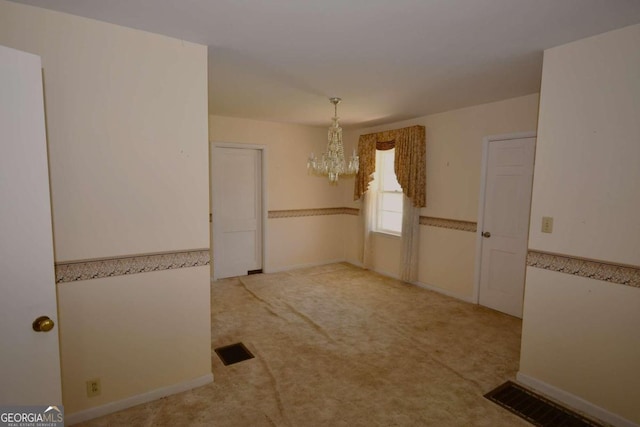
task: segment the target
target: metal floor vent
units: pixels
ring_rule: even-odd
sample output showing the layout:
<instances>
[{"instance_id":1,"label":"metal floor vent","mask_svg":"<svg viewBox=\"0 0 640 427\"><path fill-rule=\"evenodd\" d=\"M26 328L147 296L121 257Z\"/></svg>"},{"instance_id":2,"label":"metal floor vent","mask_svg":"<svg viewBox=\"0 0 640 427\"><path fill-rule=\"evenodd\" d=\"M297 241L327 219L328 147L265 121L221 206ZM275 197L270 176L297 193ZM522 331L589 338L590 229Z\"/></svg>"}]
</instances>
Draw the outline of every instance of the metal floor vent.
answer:
<instances>
[{"instance_id":1,"label":"metal floor vent","mask_svg":"<svg viewBox=\"0 0 640 427\"><path fill-rule=\"evenodd\" d=\"M241 362L255 357L242 343L238 343L229 345L213 349L222 361L225 366Z\"/></svg>"},{"instance_id":2,"label":"metal floor vent","mask_svg":"<svg viewBox=\"0 0 640 427\"><path fill-rule=\"evenodd\" d=\"M604 427L604 426L586 418L543 397L532 392L510 381L509 381L483 396L526 420L534 425L544 427L553 427L557 426L570 427L581 427L585 426L598 427Z\"/></svg>"}]
</instances>

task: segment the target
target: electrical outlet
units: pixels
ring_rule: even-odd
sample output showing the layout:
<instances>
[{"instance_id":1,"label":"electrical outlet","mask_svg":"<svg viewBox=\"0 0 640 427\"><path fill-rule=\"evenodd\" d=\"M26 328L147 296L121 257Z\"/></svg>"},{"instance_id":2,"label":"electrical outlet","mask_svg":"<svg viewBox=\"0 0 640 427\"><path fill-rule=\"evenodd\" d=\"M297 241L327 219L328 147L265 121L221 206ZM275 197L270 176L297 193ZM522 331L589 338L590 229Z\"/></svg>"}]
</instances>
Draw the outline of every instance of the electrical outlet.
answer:
<instances>
[{"instance_id":1,"label":"electrical outlet","mask_svg":"<svg viewBox=\"0 0 640 427\"><path fill-rule=\"evenodd\" d=\"M542 217L542 226L541 231L544 233L552 233L553 229L553 218L551 217Z\"/></svg>"},{"instance_id":2,"label":"electrical outlet","mask_svg":"<svg viewBox=\"0 0 640 427\"><path fill-rule=\"evenodd\" d=\"M101 386L100 379L93 379L86 381L87 397L93 397L97 396L101 394Z\"/></svg>"}]
</instances>

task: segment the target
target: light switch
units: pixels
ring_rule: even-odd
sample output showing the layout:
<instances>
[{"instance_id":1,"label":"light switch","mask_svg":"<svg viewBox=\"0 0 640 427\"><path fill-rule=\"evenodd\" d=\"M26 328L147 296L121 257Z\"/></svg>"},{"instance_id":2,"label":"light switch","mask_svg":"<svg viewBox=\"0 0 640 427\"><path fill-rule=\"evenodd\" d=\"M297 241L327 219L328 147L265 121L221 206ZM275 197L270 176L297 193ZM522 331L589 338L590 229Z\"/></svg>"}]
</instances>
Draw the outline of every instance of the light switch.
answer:
<instances>
[{"instance_id":1,"label":"light switch","mask_svg":"<svg viewBox=\"0 0 640 427\"><path fill-rule=\"evenodd\" d=\"M553 229L553 217L542 217L542 226L541 231L544 233L552 233Z\"/></svg>"}]
</instances>

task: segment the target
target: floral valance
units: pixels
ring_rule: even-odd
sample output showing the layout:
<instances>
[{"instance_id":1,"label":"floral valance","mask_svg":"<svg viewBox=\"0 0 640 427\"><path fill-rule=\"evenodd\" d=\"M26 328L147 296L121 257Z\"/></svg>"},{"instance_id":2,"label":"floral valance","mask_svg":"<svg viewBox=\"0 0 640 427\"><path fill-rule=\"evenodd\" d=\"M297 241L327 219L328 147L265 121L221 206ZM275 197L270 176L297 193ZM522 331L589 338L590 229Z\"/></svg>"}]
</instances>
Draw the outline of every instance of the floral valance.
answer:
<instances>
[{"instance_id":1,"label":"floral valance","mask_svg":"<svg viewBox=\"0 0 640 427\"><path fill-rule=\"evenodd\" d=\"M355 180L354 193L354 200L359 200L367 190L375 172L375 151L396 148L394 169L399 183L405 195L410 198L414 207L426 207L426 139L424 126L413 126L405 128L374 133L360 136L358 147L358 153L360 160L360 168Z\"/></svg>"}]
</instances>

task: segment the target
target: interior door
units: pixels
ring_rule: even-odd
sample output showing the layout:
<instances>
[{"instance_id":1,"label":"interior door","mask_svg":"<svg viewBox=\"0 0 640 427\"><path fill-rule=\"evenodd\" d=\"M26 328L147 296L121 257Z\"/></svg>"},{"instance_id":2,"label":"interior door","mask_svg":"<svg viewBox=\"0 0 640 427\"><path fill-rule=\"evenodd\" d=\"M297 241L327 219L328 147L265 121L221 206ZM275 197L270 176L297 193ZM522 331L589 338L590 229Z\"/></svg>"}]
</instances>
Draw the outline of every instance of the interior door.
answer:
<instances>
[{"instance_id":1,"label":"interior door","mask_svg":"<svg viewBox=\"0 0 640 427\"><path fill-rule=\"evenodd\" d=\"M61 387L53 249L47 154L44 114L42 77L40 57L0 46L0 198L0 337L2 344L0 355L0 405L62 405ZM36 332L33 327L33 321L42 316L46 316L53 322L53 330ZM44 330L52 326L50 322L41 320L36 326Z\"/></svg>"},{"instance_id":2,"label":"interior door","mask_svg":"<svg viewBox=\"0 0 640 427\"><path fill-rule=\"evenodd\" d=\"M484 205L482 231L479 303L508 314L522 318L527 247L535 147L535 138L520 138L517 139L489 141L488 147Z\"/></svg>"},{"instance_id":3,"label":"interior door","mask_svg":"<svg viewBox=\"0 0 640 427\"><path fill-rule=\"evenodd\" d=\"M212 155L212 167L213 259L213 269L214 279L246 275L251 271L262 269L262 172L261 149L213 146Z\"/></svg>"}]
</instances>

